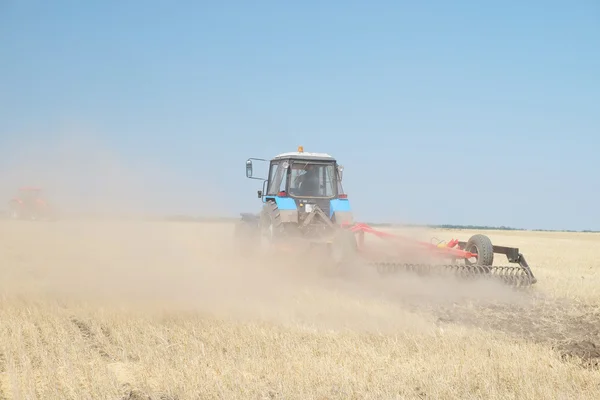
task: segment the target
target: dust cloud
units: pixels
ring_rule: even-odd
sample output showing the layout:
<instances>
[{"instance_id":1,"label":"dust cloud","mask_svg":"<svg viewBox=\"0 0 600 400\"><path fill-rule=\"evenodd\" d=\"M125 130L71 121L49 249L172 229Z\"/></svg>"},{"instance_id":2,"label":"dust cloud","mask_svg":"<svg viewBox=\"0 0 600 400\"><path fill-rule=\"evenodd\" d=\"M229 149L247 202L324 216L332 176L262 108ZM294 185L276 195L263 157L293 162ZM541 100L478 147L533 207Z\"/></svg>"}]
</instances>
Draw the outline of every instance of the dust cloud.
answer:
<instances>
[{"instance_id":1,"label":"dust cloud","mask_svg":"<svg viewBox=\"0 0 600 400\"><path fill-rule=\"evenodd\" d=\"M238 255L234 246L232 225L221 223L171 223L146 221L92 220L46 222L11 222L2 226L2 235L6 237L10 229L12 250L1 255L4 267L0 276L4 293L25 294L49 297L67 303L74 301L92 304L96 307L123 307L151 313L190 312L237 320L257 320L327 329L349 329L355 331L403 331L408 330L431 331L435 326L435 317L423 312L435 307L477 301L509 304L524 301L520 295L492 282L457 282L407 275L382 277L367 267L334 273L300 257L296 259L283 256L268 260Z\"/></svg>"},{"instance_id":2,"label":"dust cloud","mask_svg":"<svg viewBox=\"0 0 600 400\"><path fill-rule=\"evenodd\" d=\"M182 213L194 213L200 210L208 216L225 212L219 202L206 196L206 192L214 192L218 189L213 182L201 176L183 176L166 163L158 162L142 152L130 154L121 149L116 149L99 133L90 130L73 128L50 131L47 135L30 139L24 134L15 142L13 147L3 149L0 164L0 197L4 200L0 209L5 208L9 200L21 186L37 186L44 190L47 200L56 207L62 218L88 217L109 218L114 217L127 218Z\"/></svg>"},{"instance_id":3,"label":"dust cloud","mask_svg":"<svg viewBox=\"0 0 600 400\"><path fill-rule=\"evenodd\" d=\"M509 304L525 303L528 297L493 282L465 282L424 278L408 275L380 277L375 271L360 267L332 274L319 267L322 261L296 256L281 255L262 259L239 255L234 245L232 224L152 221L138 218L190 209L202 209L206 217L224 212L195 190L187 187L161 165L145 165L125 160L95 135L78 132L59 135L61 140L35 145L22 143L4 163L0 176L1 195L8 200L19 186L41 186L60 211L58 221L4 221L0 222L1 254L1 285L4 295L45 296L67 303L71 301L88 302L99 307L132 307L149 312L193 311L224 318L255 319L314 327L375 331L404 329L425 331L433 329L435 316L420 312L441 305L479 301ZM197 176L194 188L206 188L211 185Z\"/></svg>"}]
</instances>

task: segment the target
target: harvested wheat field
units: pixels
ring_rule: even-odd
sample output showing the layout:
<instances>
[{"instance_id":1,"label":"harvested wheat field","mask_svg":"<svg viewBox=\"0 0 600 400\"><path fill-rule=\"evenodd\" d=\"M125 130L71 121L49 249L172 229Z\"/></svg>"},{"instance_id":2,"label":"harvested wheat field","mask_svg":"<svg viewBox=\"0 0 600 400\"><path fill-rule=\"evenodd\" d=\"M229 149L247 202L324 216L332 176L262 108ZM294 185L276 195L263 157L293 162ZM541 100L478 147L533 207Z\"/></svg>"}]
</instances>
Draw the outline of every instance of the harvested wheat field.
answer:
<instances>
[{"instance_id":1,"label":"harvested wheat field","mask_svg":"<svg viewBox=\"0 0 600 400\"><path fill-rule=\"evenodd\" d=\"M237 257L231 244L232 226L224 224L92 221L25 222L3 220L0 224L0 282L1 286L0 331L0 399L475 399L600 399L600 278L600 234L517 232L486 232L495 243L521 247L539 281L529 290L517 290L486 282L452 282L406 276L382 279L371 273L341 277L325 275L310 266L262 265ZM473 232L438 231L421 233L445 239L469 237Z\"/></svg>"}]
</instances>

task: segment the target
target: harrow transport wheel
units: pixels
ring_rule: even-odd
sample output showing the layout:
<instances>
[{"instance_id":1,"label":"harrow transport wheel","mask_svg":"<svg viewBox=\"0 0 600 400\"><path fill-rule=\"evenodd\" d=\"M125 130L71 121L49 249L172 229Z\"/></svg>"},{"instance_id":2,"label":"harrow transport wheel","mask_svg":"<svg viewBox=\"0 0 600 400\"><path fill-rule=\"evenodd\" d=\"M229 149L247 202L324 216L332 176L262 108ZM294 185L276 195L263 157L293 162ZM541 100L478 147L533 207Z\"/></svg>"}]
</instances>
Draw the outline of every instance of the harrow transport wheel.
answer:
<instances>
[{"instance_id":1,"label":"harrow transport wheel","mask_svg":"<svg viewBox=\"0 0 600 400\"><path fill-rule=\"evenodd\" d=\"M464 250L470 252L477 254L477 261L473 263L466 259L465 260L466 265L471 265L475 264L485 266L491 266L493 263L494 254L493 247L491 240L486 236L481 234L478 234L471 237L467 242Z\"/></svg>"}]
</instances>

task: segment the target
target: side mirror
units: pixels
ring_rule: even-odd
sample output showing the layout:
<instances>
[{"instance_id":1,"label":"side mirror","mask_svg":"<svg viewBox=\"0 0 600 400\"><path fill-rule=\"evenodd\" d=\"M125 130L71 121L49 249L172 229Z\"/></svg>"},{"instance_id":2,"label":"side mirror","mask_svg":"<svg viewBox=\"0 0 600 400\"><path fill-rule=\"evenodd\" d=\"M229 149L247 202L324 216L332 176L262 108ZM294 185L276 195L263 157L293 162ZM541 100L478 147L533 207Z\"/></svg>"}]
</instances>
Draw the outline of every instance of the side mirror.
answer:
<instances>
[{"instance_id":1,"label":"side mirror","mask_svg":"<svg viewBox=\"0 0 600 400\"><path fill-rule=\"evenodd\" d=\"M343 173L344 167L340 165L338 165L338 172L340 181L342 181L343 175Z\"/></svg>"},{"instance_id":2,"label":"side mirror","mask_svg":"<svg viewBox=\"0 0 600 400\"><path fill-rule=\"evenodd\" d=\"M246 174L247 178L251 178L253 174L253 167L252 162L251 160L247 160L246 163Z\"/></svg>"}]
</instances>

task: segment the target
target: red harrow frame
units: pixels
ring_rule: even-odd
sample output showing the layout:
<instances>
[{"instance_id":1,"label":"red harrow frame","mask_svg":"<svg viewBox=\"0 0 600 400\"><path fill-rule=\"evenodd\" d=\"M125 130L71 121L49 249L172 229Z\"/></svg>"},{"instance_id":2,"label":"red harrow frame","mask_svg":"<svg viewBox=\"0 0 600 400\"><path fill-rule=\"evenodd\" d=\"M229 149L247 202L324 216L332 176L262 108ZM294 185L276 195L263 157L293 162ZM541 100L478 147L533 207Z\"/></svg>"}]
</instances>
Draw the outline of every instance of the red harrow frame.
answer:
<instances>
[{"instance_id":1,"label":"red harrow frame","mask_svg":"<svg viewBox=\"0 0 600 400\"><path fill-rule=\"evenodd\" d=\"M464 278L483 277L498 279L511 286L530 286L537 281L523 255L516 248L493 245L487 236L479 234L473 236L466 242L453 239L446 243L438 243L424 242L404 236L375 229L364 223L357 223L351 226L342 224L343 229L354 233L355 239L354 251L382 274L406 271L421 273L450 273ZM386 254L367 245L365 239L365 234L370 234L391 244L394 251L390 254ZM502 254L506 256L509 262L518 265L506 266L493 266L493 254ZM421 262L424 258L436 260L447 260L451 263L425 263ZM412 262L410 257L417 257ZM461 259L462 263L456 262Z\"/></svg>"}]
</instances>

